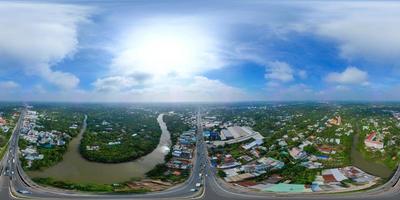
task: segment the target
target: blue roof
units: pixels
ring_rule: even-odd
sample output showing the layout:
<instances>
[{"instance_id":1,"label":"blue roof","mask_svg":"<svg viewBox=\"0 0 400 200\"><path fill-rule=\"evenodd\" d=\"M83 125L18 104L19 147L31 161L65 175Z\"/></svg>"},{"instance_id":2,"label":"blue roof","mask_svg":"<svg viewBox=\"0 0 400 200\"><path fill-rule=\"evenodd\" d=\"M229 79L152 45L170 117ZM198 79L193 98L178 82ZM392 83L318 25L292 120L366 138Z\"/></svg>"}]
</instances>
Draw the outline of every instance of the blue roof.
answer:
<instances>
[{"instance_id":1,"label":"blue roof","mask_svg":"<svg viewBox=\"0 0 400 200\"><path fill-rule=\"evenodd\" d=\"M329 159L329 156L325 155L317 155L316 157L320 159Z\"/></svg>"},{"instance_id":2,"label":"blue roof","mask_svg":"<svg viewBox=\"0 0 400 200\"><path fill-rule=\"evenodd\" d=\"M203 136L208 137L210 136L210 131L204 131L203 134Z\"/></svg>"}]
</instances>

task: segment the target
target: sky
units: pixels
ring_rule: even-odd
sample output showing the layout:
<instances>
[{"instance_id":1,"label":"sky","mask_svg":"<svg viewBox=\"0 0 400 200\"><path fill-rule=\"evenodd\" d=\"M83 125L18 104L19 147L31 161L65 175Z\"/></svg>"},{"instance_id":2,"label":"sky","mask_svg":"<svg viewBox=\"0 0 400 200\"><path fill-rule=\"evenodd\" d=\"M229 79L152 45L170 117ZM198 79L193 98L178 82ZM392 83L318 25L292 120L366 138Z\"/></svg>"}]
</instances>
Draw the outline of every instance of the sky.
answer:
<instances>
[{"instance_id":1,"label":"sky","mask_svg":"<svg viewBox=\"0 0 400 200\"><path fill-rule=\"evenodd\" d=\"M0 1L0 101L116 102L215 102L250 101L399 101L400 95L400 2L390 1L254 1L223 1L178 1L172 0L154 1L138 0L134 1L70 0L32 1Z\"/></svg>"}]
</instances>

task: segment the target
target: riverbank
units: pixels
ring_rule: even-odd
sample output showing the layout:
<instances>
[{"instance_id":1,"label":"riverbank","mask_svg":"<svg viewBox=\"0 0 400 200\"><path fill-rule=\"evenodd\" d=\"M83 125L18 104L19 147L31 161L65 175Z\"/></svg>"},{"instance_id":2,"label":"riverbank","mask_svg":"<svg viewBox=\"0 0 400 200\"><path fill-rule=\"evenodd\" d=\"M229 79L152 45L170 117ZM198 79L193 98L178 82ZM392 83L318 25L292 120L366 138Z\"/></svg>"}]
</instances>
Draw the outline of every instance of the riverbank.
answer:
<instances>
[{"instance_id":1,"label":"riverbank","mask_svg":"<svg viewBox=\"0 0 400 200\"><path fill-rule=\"evenodd\" d=\"M384 179L388 178L393 174L393 170L389 169L388 167L381 163L377 163L366 159L363 155L357 148L358 145L360 140L359 139L359 134L358 129L357 131L353 136L353 140L351 152L351 159L352 165L357 167L366 172L375 176L378 176Z\"/></svg>"},{"instance_id":2,"label":"riverbank","mask_svg":"<svg viewBox=\"0 0 400 200\"><path fill-rule=\"evenodd\" d=\"M83 131L69 143L68 150L64 156L63 160L61 162L54 166L41 171L28 172L29 175L34 178L46 178L50 177L56 180L83 184L86 183L111 184L116 183L121 183L129 180L133 178L144 178L146 173L155 167L157 164L164 163L164 157L169 151L171 145L170 134L163 120L163 114L161 114L156 118L159 124L162 132L158 146L151 153L136 160L124 163L111 164L91 162L83 158L80 154L79 150L80 140L83 134Z\"/></svg>"}]
</instances>

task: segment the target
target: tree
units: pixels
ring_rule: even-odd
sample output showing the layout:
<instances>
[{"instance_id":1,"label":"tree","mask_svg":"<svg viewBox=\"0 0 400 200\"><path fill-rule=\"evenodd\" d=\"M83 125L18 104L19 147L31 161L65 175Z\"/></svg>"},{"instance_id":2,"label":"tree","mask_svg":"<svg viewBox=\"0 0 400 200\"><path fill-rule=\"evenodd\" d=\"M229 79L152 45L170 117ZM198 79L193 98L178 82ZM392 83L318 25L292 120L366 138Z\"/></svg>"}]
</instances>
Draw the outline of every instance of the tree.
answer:
<instances>
[{"instance_id":1,"label":"tree","mask_svg":"<svg viewBox=\"0 0 400 200\"><path fill-rule=\"evenodd\" d=\"M222 170L218 170L217 175L222 178L226 177L226 173Z\"/></svg>"}]
</instances>

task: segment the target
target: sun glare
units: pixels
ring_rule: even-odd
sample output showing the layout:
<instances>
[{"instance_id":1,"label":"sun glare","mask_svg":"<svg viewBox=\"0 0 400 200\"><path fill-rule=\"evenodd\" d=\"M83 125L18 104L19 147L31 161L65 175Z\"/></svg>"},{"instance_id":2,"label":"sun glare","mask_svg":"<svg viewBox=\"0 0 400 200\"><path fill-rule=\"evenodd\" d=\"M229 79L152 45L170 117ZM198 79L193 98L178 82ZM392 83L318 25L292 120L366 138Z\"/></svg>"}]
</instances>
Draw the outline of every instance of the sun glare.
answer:
<instances>
[{"instance_id":1,"label":"sun glare","mask_svg":"<svg viewBox=\"0 0 400 200\"><path fill-rule=\"evenodd\" d=\"M128 35L124 42L123 49L113 61L117 69L126 73L145 72L157 76L171 75L180 76L186 76L211 67L217 65L219 60L215 53L215 43L209 33L197 27L189 26L144 26Z\"/></svg>"},{"instance_id":2,"label":"sun glare","mask_svg":"<svg viewBox=\"0 0 400 200\"><path fill-rule=\"evenodd\" d=\"M137 59L141 66L145 66L150 68L156 70L155 73L177 73L185 71L185 66L189 66L196 58L196 48L198 46L195 42L187 40L183 37L175 36L167 36L159 35L161 36L147 38L138 46L136 54Z\"/></svg>"}]
</instances>

